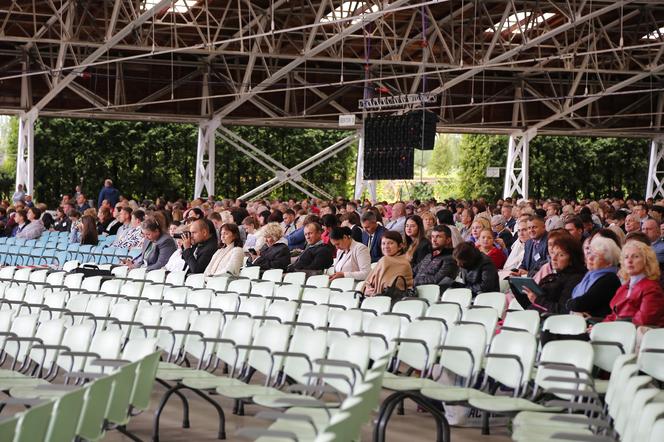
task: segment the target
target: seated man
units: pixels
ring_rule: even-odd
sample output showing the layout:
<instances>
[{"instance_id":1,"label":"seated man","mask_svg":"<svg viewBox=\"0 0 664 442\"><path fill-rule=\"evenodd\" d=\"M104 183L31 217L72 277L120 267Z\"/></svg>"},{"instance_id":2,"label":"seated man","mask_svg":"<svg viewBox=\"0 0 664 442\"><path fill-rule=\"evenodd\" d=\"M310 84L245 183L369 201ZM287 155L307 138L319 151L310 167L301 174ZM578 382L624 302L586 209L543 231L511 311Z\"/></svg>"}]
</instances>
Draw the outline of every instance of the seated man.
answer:
<instances>
[{"instance_id":1,"label":"seated man","mask_svg":"<svg viewBox=\"0 0 664 442\"><path fill-rule=\"evenodd\" d=\"M376 215L370 211L366 211L361 218L361 222L365 232L362 233L362 243L369 248L372 263L379 261L382 256L381 245L381 240L383 235L386 230L382 225L378 224Z\"/></svg>"},{"instance_id":2,"label":"seated man","mask_svg":"<svg viewBox=\"0 0 664 442\"><path fill-rule=\"evenodd\" d=\"M320 273L328 268L332 266L335 252L333 245L323 243L322 238L322 227L317 222L310 222L304 226L304 233L307 245L304 251L295 262L288 266L287 271L293 272L298 271L304 271L308 273Z\"/></svg>"},{"instance_id":3,"label":"seated man","mask_svg":"<svg viewBox=\"0 0 664 442\"><path fill-rule=\"evenodd\" d=\"M431 242L432 252L424 257L414 268L414 285L435 284L440 286L441 293L453 284L458 273L458 267L452 255L453 251L452 242L452 233L448 226L444 225L436 225L431 232Z\"/></svg>"},{"instance_id":4,"label":"seated man","mask_svg":"<svg viewBox=\"0 0 664 442\"><path fill-rule=\"evenodd\" d=\"M306 240L304 234L304 228L303 226L311 222L315 222L320 224L320 218L316 215L309 215L304 219L302 227L298 228L291 233L289 235L285 236L288 242L288 247L290 250L303 249L306 247Z\"/></svg>"},{"instance_id":5,"label":"seated man","mask_svg":"<svg viewBox=\"0 0 664 442\"><path fill-rule=\"evenodd\" d=\"M203 273L211 260L212 257L218 248L216 237L214 233L214 227L211 221L204 219L200 219L193 222L190 227L188 235L183 235L182 240L183 245L182 258L185 263L185 269L188 274Z\"/></svg>"}]
</instances>

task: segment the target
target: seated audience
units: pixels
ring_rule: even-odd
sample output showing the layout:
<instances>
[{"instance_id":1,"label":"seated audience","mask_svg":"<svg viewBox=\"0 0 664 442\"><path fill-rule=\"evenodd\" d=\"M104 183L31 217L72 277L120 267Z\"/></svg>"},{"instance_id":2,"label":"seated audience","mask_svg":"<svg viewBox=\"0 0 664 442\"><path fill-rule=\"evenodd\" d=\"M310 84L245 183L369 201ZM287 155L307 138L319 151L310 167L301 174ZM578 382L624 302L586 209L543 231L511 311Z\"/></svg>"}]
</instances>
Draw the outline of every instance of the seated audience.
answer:
<instances>
[{"instance_id":1,"label":"seated audience","mask_svg":"<svg viewBox=\"0 0 664 442\"><path fill-rule=\"evenodd\" d=\"M130 216L131 220L128 227L124 228L113 243L113 246L127 248L131 249L143 246L144 237L141 226L143 221L145 220L145 212L139 209L133 210L129 207L125 207L122 211L123 220Z\"/></svg>"},{"instance_id":2,"label":"seated audience","mask_svg":"<svg viewBox=\"0 0 664 442\"><path fill-rule=\"evenodd\" d=\"M45 230L43 223L40 218L41 214L40 210L35 207L30 207L27 211L27 216L28 224L24 226L22 230L16 234L16 238L22 238L27 240L32 239L38 239Z\"/></svg>"},{"instance_id":3,"label":"seated audience","mask_svg":"<svg viewBox=\"0 0 664 442\"><path fill-rule=\"evenodd\" d=\"M453 220L453 215L451 211L447 209L441 209L435 214L438 220L438 224L447 226L450 230L452 234L452 243L454 247L463 242L464 240Z\"/></svg>"},{"instance_id":4,"label":"seated audience","mask_svg":"<svg viewBox=\"0 0 664 442\"><path fill-rule=\"evenodd\" d=\"M468 242L460 243L454 250L453 256L460 270L460 276L463 282L461 283L455 282L454 286L467 288L471 290L473 298L480 293L486 292L499 291L500 288L497 271L491 259L487 256L483 254L472 244Z\"/></svg>"},{"instance_id":5,"label":"seated audience","mask_svg":"<svg viewBox=\"0 0 664 442\"><path fill-rule=\"evenodd\" d=\"M490 258L498 270L502 269L507 258L504 252L495 246L494 239L494 234L492 230L488 229L483 229L480 233L476 245L479 250Z\"/></svg>"},{"instance_id":6,"label":"seated audience","mask_svg":"<svg viewBox=\"0 0 664 442\"><path fill-rule=\"evenodd\" d=\"M334 246L322 242L322 228L318 223L312 222L304 226L305 237L307 244L302 254L298 257L296 261L291 264L287 267L287 271L292 272L299 271L303 271L309 274L319 274L331 267L333 263L335 251Z\"/></svg>"},{"instance_id":7,"label":"seated audience","mask_svg":"<svg viewBox=\"0 0 664 442\"><path fill-rule=\"evenodd\" d=\"M96 225L96 221L94 217L90 215L83 215L77 225L79 233L79 239L81 245L91 245L95 246L98 245L98 237Z\"/></svg>"},{"instance_id":8,"label":"seated audience","mask_svg":"<svg viewBox=\"0 0 664 442\"><path fill-rule=\"evenodd\" d=\"M381 295L388 288L394 287L405 292L408 289L413 287L413 275L410 261L404 253L404 242L400 232L387 230L382 236L381 245L383 256L375 267L370 272L366 279L364 287L364 292L365 296L372 296ZM398 299L393 299L393 301L398 301Z\"/></svg>"},{"instance_id":9,"label":"seated audience","mask_svg":"<svg viewBox=\"0 0 664 442\"><path fill-rule=\"evenodd\" d=\"M664 327L664 293L659 283L660 271L655 252L647 245L637 240L628 240L622 250L620 277L627 282L620 287L610 302L611 313L605 317L604 321L613 321L620 320L629 321L638 326L647 326Z\"/></svg>"},{"instance_id":10,"label":"seated audience","mask_svg":"<svg viewBox=\"0 0 664 442\"><path fill-rule=\"evenodd\" d=\"M24 209L18 209L14 214L14 219L15 223L10 236L15 237L23 231L27 226L30 222L27 217L27 211Z\"/></svg>"},{"instance_id":11,"label":"seated audience","mask_svg":"<svg viewBox=\"0 0 664 442\"><path fill-rule=\"evenodd\" d=\"M413 269L415 286L429 284L435 284L440 286L441 293L452 285L458 273L458 268L453 258L452 235L450 228L445 225L439 225L434 227L431 233L431 243L432 251L421 260Z\"/></svg>"},{"instance_id":12,"label":"seated audience","mask_svg":"<svg viewBox=\"0 0 664 442\"><path fill-rule=\"evenodd\" d=\"M514 226L517 234L516 239L512 244L510 253L506 261L503 266L503 270L499 271L499 276L502 280L507 277L519 267L522 261L525 250L525 244L528 239L527 218L521 218Z\"/></svg>"},{"instance_id":13,"label":"seated audience","mask_svg":"<svg viewBox=\"0 0 664 442\"><path fill-rule=\"evenodd\" d=\"M341 216L341 227L349 227L351 230L353 239L358 242L362 242L363 231L360 225L360 217L356 211L350 211Z\"/></svg>"},{"instance_id":14,"label":"seated audience","mask_svg":"<svg viewBox=\"0 0 664 442\"><path fill-rule=\"evenodd\" d=\"M382 257L381 244L382 236L386 230L382 225L378 224L377 215L372 211L367 211L362 216L361 220L364 231L362 234L362 239L361 243L367 247L370 253L372 263L377 262Z\"/></svg>"},{"instance_id":15,"label":"seated audience","mask_svg":"<svg viewBox=\"0 0 664 442\"><path fill-rule=\"evenodd\" d=\"M80 234L79 225L81 216L79 212L75 209L71 209L68 213L68 218L69 216L71 226L69 236L69 244L76 244L80 243Z\"/></svg>"},{"instance_id":16,"label":"seated audience","mask_svg":"<svg viewBox=\"0 0 664 442\"><path fill-rule=\"evenodd\" d=\"M329 213L321 216L321 224L324 229L322 236L322 240L325 244L329 244L329 236L332 229L340 225L338 218L334 215Z\"/></svg>"},{"instance_id":17,"label":"seated audience","mask_svg":"<svg viewBox=\"0 0 664 442\"><path fill-rule=\"evenodd\" d=\"M664 265L664 242L662 239L662 234L660 228L660 224L655 220L651 218L647 218L642 222L641 231L646 234L651 243L651 247L655 253L660 266Z\"/></svg>"},{"instance_id":18,"label":"seated audience","mask_svg":"<svg viewBox=\"0 0 664 442\"><path fill-rule=\"evenodd\" d=\"M495 234L496 238L502 240L507 256L511 251L511 247L515 240L513 233L509 231L506 227L506 223L505 218L501 215L494 215L491 219L491 228Z\"/></svg>"},{"instance_id":19,"label":"seated audience","mask_svg":"<svg viewBox=\"0 0 664 442\"><path fill-rule=\"evenodd\" d=\"M184 270L189 274L196 274L204 272L218 248L217 243L214 226L211 221L203 218L195 221L190 225L188 234L182 236L182 258L185 262Z\"/></svg>"},{"instance_id":20,"label":"seated audience","mask_svg":"<svg viewBox=\"0 0 664 442\"><path fill-rule=\"evenodd\" d=\"M221 226L221 246L212 257L204 272L205 276L209 276L222 275L226 274L235 276L239 275L240 270L243 264L244 254L238 226L232 223L226 223Z\"/></svg>"},{"instance_id":21,"label":"seated audience","mask_svg":"<svg viewBox=\"0 0 664 442\"><path fill-rule=\"evenodd\" d=\"M523 288L531 304L528 308L534 309L544 313L552 314L569 313L568 302L571 298L573 289L580 283L586 272L581 244L566 233L554 240L551 250L551 265L553 272L541 279L538 285L543 293L537 295L527 288Z\"/></svg>"},{"instance_id":22,"label":"seated audience","mask_svg":"<svg viewBox=\"0 0 664 442\"><path fill-rule=\"evenodd\" d=\"M586 317L604 317L610 313L609 304L621 283L617 275L621 251L615 241L599 235L595 235L590 242L588 249L585 255L585 260L588 271L578 285L573 289L571 297L567 304L567 310L579 313Z\"/></svg>"},{"instance_id":23,"label":"seated audience","mask_svg":"<svg viewBox=\"0 0 664 442\"><path fill-rule=\"evenodd\" d=\"M279 269L286 270L290 262L290 254L286 239L283 236L283 230L279 223L274 222L267 224L261 228L262 234L265 240L265 244L263 248L259 250L254 250L255 253L249 252L251 254L247 262L247 266L259 266L262 271L273 269Z\"/></svg>"},{"instance_id":24,"label":"seated audience","mask_svg":"<svg viewBox=\"0 0 664 442\"><path fill-rule=\"evenodd\" d=\"M547 236L547 232L545 228L545 222L543 218L534 215L528 222L529 239L526 243L523 259L517 271L512 274L519 276L527 275L532 277L548 260Z\"/></svg>"},{"instance_id":25,"label":"seated audience","mask_svg":"<svg viewBox=\"0 0 664 442\"><path fill-rule=\"evenodd\" d=\"M121 223L111 215L110 209L106 207L99 208L98 217L98 234L106 236L111 235L116 235Z\"/></svg>"},{"instance_id":26,"label":"seated audience","mask_svg":"<svg viewBox=\"0 0 664 442\"><path fill-rule=\"evenodd\" d=\"M136 258L125 260L124 263L130 268L144 267L149 271L163 268L176 249L176 244L172 237L166 232L162 231L159 222L152 218L147 218L141 225L142 232L145 238L141 252Z\"/></svg>"},{"instance_id":27,"label":"seated audience","mask_svg":"<svg viewBox=\"0 0 664 442\"><path fill-rule=\"evenodd\" d=\"M254 217L250 216L246 216L242 222L242 226L246 234L246 239L243 247L246 252L251 248L255 248L256 242L256 238L255 234L258 227L258 224Z\"/></svg>"},{"instance_id":28,"label":"seated audience","mask_svg":"<svg viewBox=\"0 0 664 442\"><path fill-rule=\"evenodd\" d=\"M332 280L346 277L358 280L365 280L371 269L371 258L367 246L352 239L352 233L350 229L346 227L338 227L333 229L330 234L330 242L336 247L337 251L336 257L333 264L333 269L334 273L328 277Z\"/></svg>"},{"instance_id":29,"label":"seated audience","mask_svg":"<svg viewBox=\"0 0 664 442\"><path fill-rule=\"evenodd\" d=\"M419 263L423 258L431 252L431 243L426 237L422 219L419 215L412 215L407 218L405 226L405 248L406 246L405 254L413 267Z\"/></svg>"}]
</instances>

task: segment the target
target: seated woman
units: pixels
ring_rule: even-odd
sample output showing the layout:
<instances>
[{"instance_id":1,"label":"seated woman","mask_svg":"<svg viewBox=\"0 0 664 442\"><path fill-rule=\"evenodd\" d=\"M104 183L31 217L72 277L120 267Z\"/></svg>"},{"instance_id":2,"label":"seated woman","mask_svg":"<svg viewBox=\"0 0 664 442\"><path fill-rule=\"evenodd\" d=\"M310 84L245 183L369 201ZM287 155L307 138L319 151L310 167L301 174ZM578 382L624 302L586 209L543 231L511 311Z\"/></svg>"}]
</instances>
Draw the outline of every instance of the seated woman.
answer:
<instances>
[{"instance_id":1,"label":"seated woman","mask_svg":"<svg viewBox=\"0 0 664 442\"><path fill-rule=\"evenodd\" d=\"M527 307L544 313L556 314L563 313L569 313L568 302L571 298L573 289L579 284L586 272L581 244L569 234L563 234L555 240L550 250L550 261L552 269L552 273L544 277L538 284L542 292L538 295L526 287L524 291L531 305Z\"/></svg>"},{"instance_id":2,"label":"seated woman","mask_svg":"<svg viewBox=\"0 0 664 442\"><path fill-rule=\"evenodd\" d=\"M619 288L610 303L611 313L605 317L604 321L628 320L638 326L653 326L660 327L664 326L664 293L659 283L660 270L656 256L651 247L639 241L628 240L623 248L621 258L622 264L620 274L627 282Z\"/></svg>"},{"instance_id":3,"label":"seated woman","mask_svg":"<svg viewBox=\"0 0 664 442\"><path fill-rule=\"evenodd\" d=\"M460 270L460 276L463 282L454 284L453 287L465 287L471 290L473 298L479 293L496 291L500 290L498 275L496 268L491 259L479 251L474 245L469 242L465 242L460 244L454 249L453 256Z\"/></svg>"},{"instance_id":4,"label":"seated woman","mask_svg":"<svg viewBox=\"0 0 664 442\"><path fill-rule=\"evenodd\" d=\"M515 224L515 228L517 231L517 240L512 243L511 251L506 261L503 266L503 270L498 272L501 280L509 276L513 269L517 269L523 260L523 258L525 251L525 243L529 238L527 224L526 220L522 219Z\"/></svg>"},{"instance_id":5,"label":"seated woman","mask_svg":"<svg viewBox=\"0 0 664 442\"><path fill-rule=\"evenodd\" d=\"M30 207L32 208L27 209L27 218L28 222L21 231L16 234L16 238L31 239L35 239L39 238L45 229L43 223L40 219L41 213L39 209L35 207Z\"/></svg>"},{"instance_id":6,"label":"seated woman","mask_svg":"<svg viewBox=\"0 0 664 442\"><path fill-rule=\"evenodd\" d=\"M427 239L422 218L418 215L413 215L408 217L405 224L406 248L405 254L413 267L420 263L424 257L431 253L431 242Z\"/></svg>"},{"instance_id":7,"label":"seated woman","mask_svg":"<svg viewBox=\"0 0 664 442\"><path fill-rule=\"evenodd\" d=\"M81 217L81 218L79 223L77 227L79 232L80 244L83 245L91 245L95 246L98 245L98 235L97 230L96 221L94 217L90 215L85 215Z\"/></svg>"},{"instance_id":8,"label":"seated woman","mask_svg":"<svg viewBox=\"0 0 664 442\"><path fill-rule=\"evenodd\" d=\"M259 250L254 250L249 252L251 255L247 262L247 266L259 266L262 271L273 269L279 269L286 270L290 262L290 254L287 242L283 236L283 229L277 222L271 222L262 227L261 230L266 244Z\"/></svg>"},{"instance_id":9,"label":"seated woman","mask_svg":"<svg viewBox=\"0 0 664 442\"><path fill-rule=\"evenodd\" d=\"M210 276L226 274L237 276L243 263L244 253L242 246L242 242L239 229L236 224L226 223L221 226L221 247L213 256L210 262L204 272L204 276Z\"/></svg>"},{"instance_id":10,"label":"seated woman","mask_svg":"<svg viewBox=\"0 0 664 442\"><path fill-rule=\"evenodd\" d=\"M567 310L579 313L586 317L603 317L611 313L609 304L621 283L617 275L621 252L616 242L597 234L591 241L585 256L586 265L589 270L579 284L573 289L571 298L567 304Z\"/></svg>"},{"instance_id":11,"label":"seated woman","mask_svg":"<svg viewBox=\"0 0 664 442\"><path fill-rule=\"evenodd\" d=\"M502 269L507 258L503 252L503 251L496 247L494 241L494 235L492 230L488 229L483 229L480 233L476 245L479 250L491 259L497 269Z\"/></svg>"},{"instance_id":12,"label":"seated woman","mask_svg":"<svg viewBox=\"0 0 664 442\"><path fill-rule=\"evenodd\" d=\"M365 296L374 296L382 294L386 289L393 286L405 292L408 289L413 287L413 276L411 264L403 249L404 244L403 239L400 233L395 231L385 231L381 240L381 249L383 256L371 271L367 277L364 288L364 292ZM393 299L394 302L399 299Z\"/></svg>"},{"instance_id":13,"label":"seated woman","mask_svg":"<svg viewBox=\"0 0 664 442\"><path fill-rule=\"evenodd\" d=\"M337 250L335 259L333 263L333 272L328 279L332 280L345 277L352 278L358 280L365 280L371 269L371 257L367 246L352 239L352 231L347 227L334 227L329 234L330 242Z\"/></svg>"}]
</instances>

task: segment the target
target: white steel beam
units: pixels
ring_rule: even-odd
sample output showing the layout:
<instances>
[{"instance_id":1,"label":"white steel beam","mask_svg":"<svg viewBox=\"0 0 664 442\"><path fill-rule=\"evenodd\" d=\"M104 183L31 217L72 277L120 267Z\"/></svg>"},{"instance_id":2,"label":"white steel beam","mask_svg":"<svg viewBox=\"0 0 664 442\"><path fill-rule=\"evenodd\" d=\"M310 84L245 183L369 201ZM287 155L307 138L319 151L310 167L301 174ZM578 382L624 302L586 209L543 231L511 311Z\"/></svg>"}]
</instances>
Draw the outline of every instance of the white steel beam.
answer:
<instances>
[{"instance_id":1,"label":"white steel beam","mask_svg":"<svg viewBox=\"0 0 664 442\"><path fill-rule=\"evenodd\" d=\"M536 131L528 130L515 132L510 135L508 149L504 187L503 198L512 197L516 195L518 197L528 198L529 158L529 141L536 135Z\"/></svg>"},{"instance_id":2,"label":"white steel beam","mask_svg":"<svg viewBox=\"0 0 664 442\"><path fill-rule=\"evenodd\" d=\"M372 22L380 18L385 14L408 2L408 0L395 0L376 13L368 14L362 19L348 25L344 30L307 51L304 51L303 54L281 68L272 75L265 79L251 90L237 96L235 100L223 107L215 113L215 117L220 123L222 118L226 116L250 99L256 94L266 89L306 61L311 57L316 55L329 48L355 32L367 24Z\"/></svg>"},{"instance_id":3,"label":"white steel beam","mask_svg":"<svg viewBox=\"0 0 664 442\"><path fill-rule=\"evenodd\" d=\"M364 179L364 132L362 128L358 130L358 147L356 165L356 174L355 178L354 199L360 199L364 190L366 182Z\"/></svg>"},{"instance_id":4,"label":"white steel beam","mask_svg":"<svg viewBox=\"0 0 664 442\"><path fill-rule=\"evenodd\" d=\"M431 91L433 93L439 93L443 92L483 71L492 65L506 61L515 56L532 47L536 47L544 42L557 36L583 23L622 7L633 2L635 0L619 0L602 8L564 23L525 42L478 65L472 67Z\"/></svg>"},{"instance_id":5,"label":"white steel beam","mask_svg":"<svg viewBox=\"0 0 664 442\"><path fill-rule=\"evenodd\" d=\"M196 165L195 180L194 198L199 198L203 193L205 189L208 197L214 195L215 189L215 135L218 125L213 119L199 124Z\"/></svg>"}]
</instances>

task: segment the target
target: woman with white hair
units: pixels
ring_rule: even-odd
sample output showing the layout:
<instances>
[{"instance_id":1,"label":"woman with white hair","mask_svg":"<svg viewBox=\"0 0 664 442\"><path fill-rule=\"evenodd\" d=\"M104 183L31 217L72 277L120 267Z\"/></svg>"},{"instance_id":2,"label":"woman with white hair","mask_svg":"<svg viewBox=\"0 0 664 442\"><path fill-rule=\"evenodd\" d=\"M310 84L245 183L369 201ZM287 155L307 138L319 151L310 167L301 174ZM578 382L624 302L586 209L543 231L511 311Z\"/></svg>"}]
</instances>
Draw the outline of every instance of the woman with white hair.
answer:
<instances>
[{"instance_id":1,"label":"woman with white hair","mask_svg":"<svg viewBox=\"0 0 664 442\"><path fill-rule=\"evenodd\" d=\"M283 229L277 222L271 222L262 227L261 230L265 239L265 245L259 250L249 249L250 256L246 266L260 266L261 270L278 269L286 270L290 262L290 253L287 242L283 236Z\"/></svg>"},{"instance_id":2,"label":"woman with white hair","mask_svg":"<svg viewBox=\"0 0 664 442\"><path fill-rule=\"evenodd\" d=\"M620 280L617 275L621 251L614 240L596 234L590 241L588 246L584 247L586 263L588 271L578 285L573 289L571 298L567 304L568 310L579 313L586 317L604 317L611 312L609 304L621 284Z\"/></svg>"}]
</instances>

